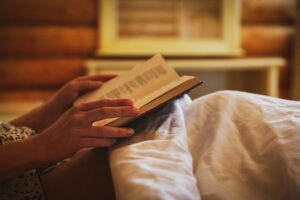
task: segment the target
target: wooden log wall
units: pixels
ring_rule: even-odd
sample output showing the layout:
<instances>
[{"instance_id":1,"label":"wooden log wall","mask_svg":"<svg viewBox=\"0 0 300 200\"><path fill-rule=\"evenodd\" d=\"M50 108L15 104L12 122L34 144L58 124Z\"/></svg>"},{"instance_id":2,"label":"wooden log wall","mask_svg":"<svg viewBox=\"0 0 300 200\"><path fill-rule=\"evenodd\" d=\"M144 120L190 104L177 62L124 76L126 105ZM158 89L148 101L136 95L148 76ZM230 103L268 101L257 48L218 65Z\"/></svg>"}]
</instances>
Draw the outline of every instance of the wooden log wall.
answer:
<instances>
[{"instance_id":1,"label":"wooden log wall","mask_svg":"<svg viewBox=\"0 0 300 200\"><path fill-rule=\"evenodd\" d=\"M293 42L295 31L295 23L294 17L297 0L242 0L242 46L246 52L246 56L280 56L285 57L288 61L288 67L281 70L280 85L280 97L285 98L290 98L291 65L290 61L293 47Z\"/></svg>"},{"instance_id":2,"label":"wooden log wall","mask_svg":"<svg viewBox=\"0 0 300 200\"><path fill-rule=\"evenodd\" d=\"M57 89L63 84L73 78L84 74L83 63L86 59L93 57L96 49L97 39L97 0L42 0L11 0L1 2L0 11L0 100L25 99L46 99ZM295 0L243 0L242 5L242 45L245 50L247 56L281 56L290 57L290 51L292 44L292 36L294 31L294 27L290 12L293 8L295 4ZM284 71L282 80L283 88L288 87L288 82L286 78L289 72ZM287 96L287 88L283 96Z\"/></svg>"},{"instance_id":3,"label":"wooden log wall","mask_svg":"<svg viewBox=\"0 0 300 200\"><path fill-rule=\"evenodd\" d=\"M66 82L76 77L84 74L83 64L85 60L93 56L96 46L97 0L64 0L60 1L56 0L31 0L25 1L19 0L1 1L0 13L0 100L31 99L47 99L56 90Z\"/></svg>"}]
</instances>

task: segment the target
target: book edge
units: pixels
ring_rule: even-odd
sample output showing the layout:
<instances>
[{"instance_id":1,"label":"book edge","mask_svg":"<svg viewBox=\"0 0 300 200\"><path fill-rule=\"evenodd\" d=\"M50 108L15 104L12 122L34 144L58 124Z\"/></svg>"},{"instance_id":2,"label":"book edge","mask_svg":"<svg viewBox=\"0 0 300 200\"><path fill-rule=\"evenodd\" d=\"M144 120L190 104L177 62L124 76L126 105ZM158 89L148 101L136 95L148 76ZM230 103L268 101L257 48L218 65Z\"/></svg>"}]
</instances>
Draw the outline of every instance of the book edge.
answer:
<instances>
[{"instance_id":1,"label":"book edge","mask_svg":"<svg viewBox=\"0 0 300 200\"><path fill-rule=\"evenodd\" d=\"M137 117L119 118L118 118L109 123L108 123L104 125L109 126L118 127L124 125L136 119L141 117L150 111L159 107L170 101L175 98L198 86L204 83L197 78L195 77L192 79L188 80L185 82L179 85L168 91L167 92L146 104L141 107L141 115L140 113ZM160 102L156 103L154 102L159 100L161 100ZM168 99L162 100L164 97ZM180 87L185 87L181 89L180 89ZM179 89L181 90L177 92L174 91L180 90Z\"/></svg>"}]
</instances>

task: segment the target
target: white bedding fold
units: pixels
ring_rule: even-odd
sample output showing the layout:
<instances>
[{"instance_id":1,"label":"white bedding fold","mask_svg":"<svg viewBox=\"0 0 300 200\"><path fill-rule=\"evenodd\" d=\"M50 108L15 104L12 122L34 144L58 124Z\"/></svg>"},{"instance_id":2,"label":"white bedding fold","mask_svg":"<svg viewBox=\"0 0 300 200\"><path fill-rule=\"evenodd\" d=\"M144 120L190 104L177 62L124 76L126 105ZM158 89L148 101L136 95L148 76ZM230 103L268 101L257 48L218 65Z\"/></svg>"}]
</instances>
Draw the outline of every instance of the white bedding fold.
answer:
<instances>
[{"instance_id":1,"label":"white bedding fold","mask_svg":"<svg viewBox=\"0 0 300 200\"><path fill-rule=\"evenodd\" d=\"M227 91L223 91L200 98L192 102L185 110L185 117L188 136L188 144L194 161L193 165L198 182L198 186L203 199L236 199L240 200L247 199L300 199L300 102L290 101L269 97L239 92Z\"/></svg>"},{"instance_id":2,"label":"white bedding fold","mask_svg":"<svg viewBox=\"0 0 300 200\"><path fill-rule=\"evenodd\" d=\"M141 123L137 129L135 136L118 144L110 153L110 162L113 180L117 199L121 200L130 199L183 199L181 200L201 199L198 190L196 180L193 174L192 165L192 159L189 153L186 140L186 131L184 123L183 113L181 103L186 104L181 101L188 101L183 99L180 101L175 101L172 107L172 113L166 112L158 112L143 118L147 121L140 120L135 123ZM168 106L163 108L168 110Z\"/></svg>"},{"instance_id":3,"label":"white bedding fold","mask_svg":"<svg viewBox=\"0 0 300 200\"><path fill-rule=\"evenodd\" d=\"M202 97L192 102L184 101L176 101L173 112L160 112L138 121L137 134L129 140L125 140L112 150L110 156L110 162L117 199L200 199L200 193L203 200L243 200L253 199L257 200L276 199L300 199L300 102L292 101L240 92L224 91Z\"/></svg>"}]
</instances>

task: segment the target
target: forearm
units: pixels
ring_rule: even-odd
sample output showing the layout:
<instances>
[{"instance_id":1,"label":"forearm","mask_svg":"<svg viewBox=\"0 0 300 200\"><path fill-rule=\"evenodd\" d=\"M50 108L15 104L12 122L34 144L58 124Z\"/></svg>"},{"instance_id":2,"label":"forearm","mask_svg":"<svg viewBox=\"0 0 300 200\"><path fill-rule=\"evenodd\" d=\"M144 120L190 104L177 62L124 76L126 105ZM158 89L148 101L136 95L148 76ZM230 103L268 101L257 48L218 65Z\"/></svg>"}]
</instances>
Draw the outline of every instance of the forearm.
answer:
<instances>
[{"instance_id":1,"label":"forearm","mask_svg":"<svg viewBox=\"0 0 300 200\"><path fill-rule=\"evenodd\" d=\"M29 170L48 164L47 159L47 152L44 148L39 135L35 135L37 136L32 136L26 139L17 141L1 146L0 147L0 156L1 160L0 169L0 181L6 180L6 179L17 176Z\"/></svg>"},{"instance_id":2,"label":"forearm","mask_svg":"<svg viewBox=\"0 0 300 200\"><path fill-rule=\"evenodd\" d=\"M42 176L41 177L43 183L44 189L47 199L115 199L114 192L107 153L107 149L103 149L84 150L80 152L73 156L71 160L61 165L60 165L50 172Z\"/></svg>"},{"instance_id":3,"label":"forearm","mask_svg":"<svg viewBox=\"0 0 300 200\"><path fill-rule=\"evenodd\" d=\"M50 124L54 122L59 115L59 113L55 108L55 106L52 106L48 104L50 103L46 103L44 104L39 106L19 117L11 121L10 124L11 124L17 127L20 126L25 126L30 128L36 131L36 132L40 132L47 128Z\"/></svg>"}]
</instances>

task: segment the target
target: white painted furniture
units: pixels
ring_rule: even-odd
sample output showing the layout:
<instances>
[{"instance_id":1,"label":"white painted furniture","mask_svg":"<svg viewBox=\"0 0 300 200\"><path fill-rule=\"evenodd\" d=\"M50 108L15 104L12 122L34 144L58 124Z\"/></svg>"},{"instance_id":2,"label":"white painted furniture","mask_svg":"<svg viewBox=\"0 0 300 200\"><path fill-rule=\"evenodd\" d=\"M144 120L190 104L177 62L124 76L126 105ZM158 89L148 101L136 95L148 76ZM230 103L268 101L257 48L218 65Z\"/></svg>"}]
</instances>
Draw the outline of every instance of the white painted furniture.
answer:
<instances>
[{"instance_id":1,"label":"white painted furniture","mask_svg":"<svg viewBox=\"0 0 300 200\"><path fill-rule=\"evenodd\" d=\"M118 0L99 0L98 39L98 45L97 54L103 56L148 56L159 52L165 56L240 56L242 53L240 42L240 14L241 0L187 1L183 0L179 1L168 1L164 0L148 1L143 1L135 0L130 2ZM201 23L205 23L203 29L209 29L217 25L218 36L203 36L200 34L190 35L186 33L189 28L201 27ZM196 16L187 19L187 15L192 13L185 13L186 8L190 3L189 10L194 10L194 15L197 13L207 13L208 20L202 18L194 23L190 24ZM178 32L177 34L166 34L163 36L151 33L164 30L173 24ZM130 21L126 26L127 29L135 30L136 34L132 37L122 35L122 26L122 22L127 22ZM220 6L219 12L214 13L213 9L214 5ZM214 18L208 18L216 13L219 19L215 22ZM143 24L135 24L135 20L143 20ZM155 18L159 18L148 25L147 22ZM167 8L174 3L175 8ZM173 23L167 23L171 19L175 19ZM149 8L152 13L148 14Z\"/></svg>"}]
</instances>

